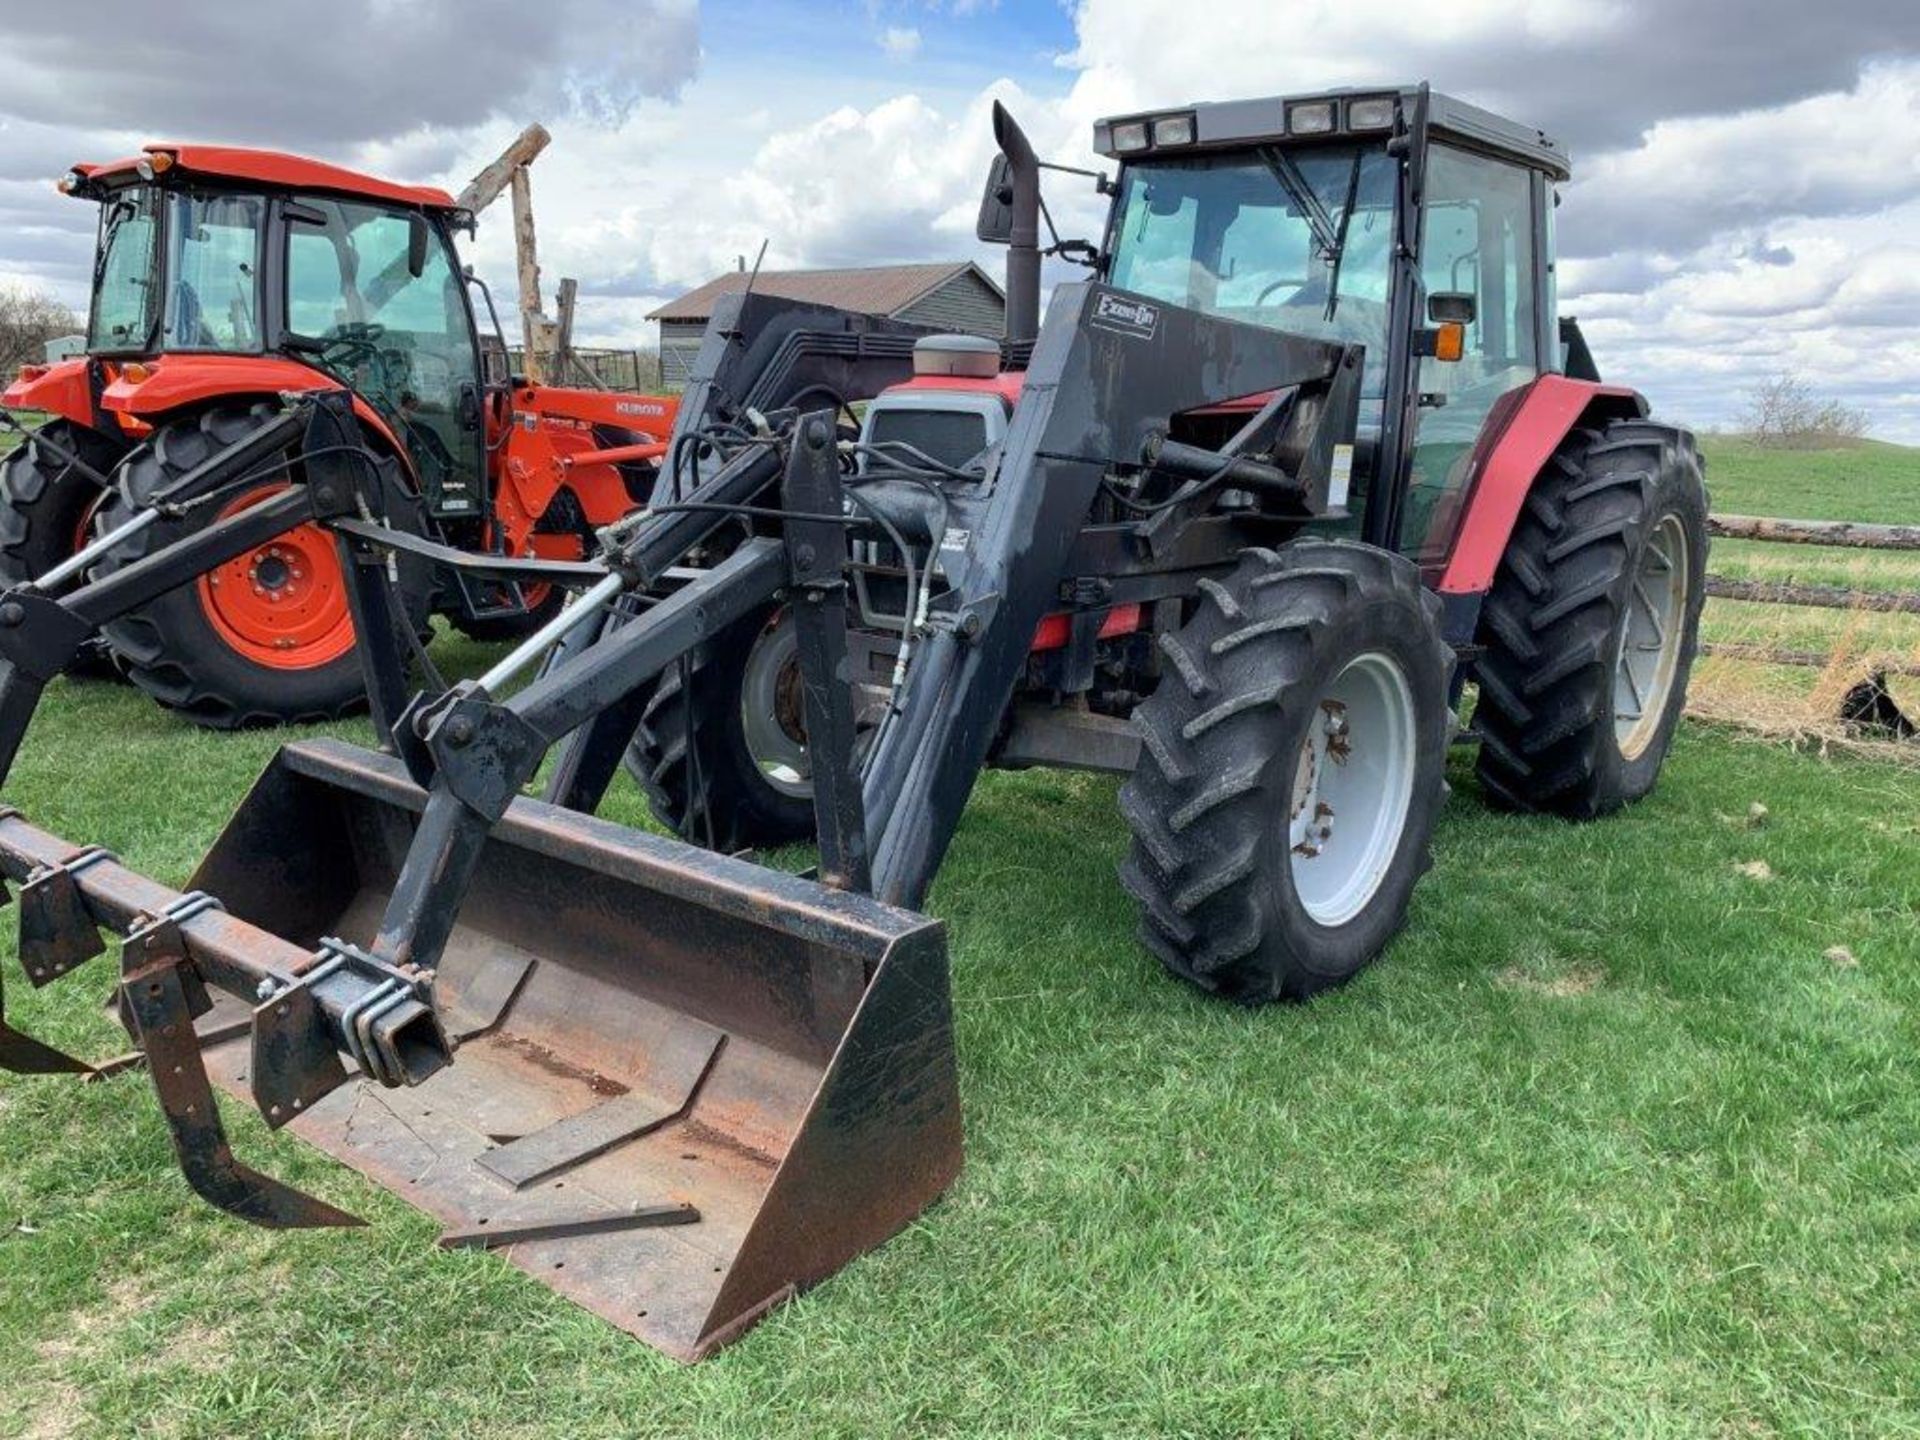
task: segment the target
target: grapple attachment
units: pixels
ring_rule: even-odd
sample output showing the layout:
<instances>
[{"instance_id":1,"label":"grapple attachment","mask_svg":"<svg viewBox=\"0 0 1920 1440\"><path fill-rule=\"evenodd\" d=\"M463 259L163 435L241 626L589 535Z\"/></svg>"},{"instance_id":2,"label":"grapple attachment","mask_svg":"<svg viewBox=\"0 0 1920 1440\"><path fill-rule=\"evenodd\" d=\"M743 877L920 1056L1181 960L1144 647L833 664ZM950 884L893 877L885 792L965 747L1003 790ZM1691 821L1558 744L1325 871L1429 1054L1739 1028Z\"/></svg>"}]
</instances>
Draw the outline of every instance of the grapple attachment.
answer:
<instances>
[{"instance_id":1,"label":"grapple attachment","mask_svg":"<svg viewBox=\"0 0 1920 1440\"><path fill-rule=\"evenodd\" d=\"M404 968L385 978L346 937L371 935L378 923L426 797L397 761L333 741L286 746L252 789L190 883L221 905L129 941L128 986L140 985L135 1031L153 1037L164 1023L178 1041L192 974L254 1006L247 1033L185 1047L215 1083L445 1223L444 1245L494 1248L535 1278L674 1357L693 1360L732 1338L778 1300L821 1279L903 1227L954 1180L962 1149L944 934L938 922L792 876L531 800L517 800L493 829L422 1013ZM129 916L130 872L101 860L71 876L83 904L104 924ZM20 822L0 823L0 860L24 873ZM275 952L258 966L229 963L238 936ZM264 970L293 983L254 981Z\"/></svg>"}]
</instances>

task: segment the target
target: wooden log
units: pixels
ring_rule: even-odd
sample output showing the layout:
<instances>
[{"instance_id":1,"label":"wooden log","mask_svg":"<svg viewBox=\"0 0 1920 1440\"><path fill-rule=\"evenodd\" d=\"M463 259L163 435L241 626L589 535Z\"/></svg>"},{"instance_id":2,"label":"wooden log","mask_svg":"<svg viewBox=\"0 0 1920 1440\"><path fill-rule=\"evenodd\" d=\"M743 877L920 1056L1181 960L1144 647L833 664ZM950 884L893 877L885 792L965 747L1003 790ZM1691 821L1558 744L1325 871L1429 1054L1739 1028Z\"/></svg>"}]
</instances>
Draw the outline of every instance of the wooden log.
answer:
<instances>
[{"instance_id":1,"label":"wooden log","mask_svg":"<svg viewBox=\"0 0 1920 1440\"><path fill-rule=\"evenodd\" d=\"M543 151L550 141L550 135L543 126L536 123L528 126L495 160L478 172L456 198L456 204L475 215L490 205L509 184L515 170L525 168Z\"/></svg>"},{"instance_id":2,"label":"wooden log","mask_svg":"<svg viewBox=\"0 0 1920 1440\"><path fill-rule=\"evenodd\" d=\"M1702 646L1703 653L1709 656L1758 664L1805 668L1825 669L1833 663L1834 656L1826 652L1788 649L1741 642L1708 642ZM1860 669L1904 676L1920 676L1920 661L1892 661L1870 656L1857 657Z\"/></svg>"},{"instance_id":3,"label":"wooden log","mask_svg":"<svg viewBox=\"0 0 1920 1440\"><path fill-rule=\"evenodd\" d=\"M1709 575L1706 581L1706 593L1710 597L1735 601L1887 613L1920 614L1920 593L1867 591L1834 586L1796 584L1789 582L1735 580Z\"/></svg>"},{"instance_id":4,"label":"wooden log","mask_svg":"<svg viewBox=\"0 0 1920 1440\"><path fill-rule=\"evenodd\" d=\"M1805 520L1728 514L1709 517L1709 531L1712 536L1777 543L1920 552L1920 525L1890 525L1848 521Z\"/></svg>"},{"instance_id":5,"label":"wooden log","mask_svg":"<svg viewBox=\"0 0 1920 1440\"><path fill-rule=\"evenodd\" d=\"M609 388L598 374L581 362L574 352L572 337L579 283L574 278L563 278L558 286L554 340L554 380L561 384L583 383L591 388L604 389Z\"/></svg>"},{"instance_id":6,"label":"wooden log","mask_svg":"<svg viewBox=\"0 0 1920 1440\"><path fill-rule=\"evenodd\" d=\"M523 369L530 383L539 384L549 379L547 362L550 348L550 331L543 312L529 172L523 165L513 170L509 180L517 262L519 301L522 322L524 352Z\"/></svg>"}]
</instances>

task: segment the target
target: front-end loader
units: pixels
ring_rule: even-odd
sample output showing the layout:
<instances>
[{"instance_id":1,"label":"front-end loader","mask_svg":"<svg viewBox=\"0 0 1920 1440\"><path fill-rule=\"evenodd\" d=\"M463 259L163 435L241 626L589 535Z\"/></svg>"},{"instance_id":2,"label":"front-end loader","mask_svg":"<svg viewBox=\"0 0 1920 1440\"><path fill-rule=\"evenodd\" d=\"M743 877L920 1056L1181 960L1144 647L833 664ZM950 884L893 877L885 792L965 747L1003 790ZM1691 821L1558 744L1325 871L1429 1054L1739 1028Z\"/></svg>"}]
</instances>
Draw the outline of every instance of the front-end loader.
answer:
<instances>
[{"instance_id":1,"label":"front-end loader","mask_svg":"<svg viewBox=\"0 0 1920 1440\"><path fill-rule=\"evenodd\" d=\"M1185 107L1102 122L1095 146L1119 168L1106 235L1047 247L1090 266L1039 318L1041 162L1004 110L979 232L1008 246L1008 334L1002 346L760 295L731 296L713 317L648 510L601 529L571 606L475 680L405 696L394 673L372 676L387 752L316 740L283 747L182 893L0 810L0 869L17 882L27 978L45 982L101 949L100 926L123 934L119 996L197 1192L259 1224L336 1224L347 1217L237 1164L219 1132L212 1082L443 1220L449 1244L483 1246L674 1356L699 1357L909 1221L958 1174L961 1143L944 932L919 907L985 765L1067 764L1118 773L1142 938L1172 973L1240 1003L1312 996L1375 959L1403 922L1427 852L1467 683L1483 789L1498 805L1584 818L1620 808L1653 787L1683 701L1703 590L1705 492L1692 442L1629 389L1601 384L1553 310L1551 202L1568 162L1542 134L1417 87ZM310 420L305 501L344 545L414 554L419 538L347 516L353 414L334 403ZM63 599L25 596L0 653L30 679L111 606L107 579ZM674 840L593 816L624 762L639 771ZM797 838L795 804L801 802L818 865L794 876L728 850ZM0 1058L17 1070L80 1067L4 1030ZM346 565L350 584L377 608L379 566Z\"/></svg>"},{"instance_id":2,"label":"front-end loader","mask_svg":"<svg viewBox=\"0 0 1920 1440\"><path fill-rule=\"evenodd\" d=\"M478 321L453 237L473 219L443 190L395 183L293 155L221 146L151 145L135 158L73 168L60 188L101 211L85 354L26 369L0 395L0 422L16 410L48 417L0 465L0 582L17 585L60 573L95 534L121 530L134 515L167 508L93 566L104 573L284 490L289 477L268 467L223 494L186 494L180 481L227 447L244 443L284 410L287 396L334 390L350 393L383 473L369 507L386 521L479 556L580 558L595 529L645 504L659 447L678 407L675 398L533 384L505 373L505 350ZM361 702L362 684L345 584L329 536L305 525L110 624L103 637L132 681L167 707L214 728L331 717ZM479 639L524 637L558 610L564 592L546 583L479 582L455 569L406 567L408 620L418 628L437 612Z\"/></svg>"}]
</instances>

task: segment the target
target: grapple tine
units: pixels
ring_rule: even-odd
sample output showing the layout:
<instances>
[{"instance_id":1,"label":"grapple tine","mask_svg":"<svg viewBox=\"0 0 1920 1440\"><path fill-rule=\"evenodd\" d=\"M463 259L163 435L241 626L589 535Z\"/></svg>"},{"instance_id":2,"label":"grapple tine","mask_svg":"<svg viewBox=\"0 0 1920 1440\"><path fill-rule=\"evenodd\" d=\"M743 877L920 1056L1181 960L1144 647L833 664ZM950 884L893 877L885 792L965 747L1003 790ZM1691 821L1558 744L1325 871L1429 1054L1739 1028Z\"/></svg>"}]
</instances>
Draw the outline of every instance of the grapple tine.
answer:
<instances>
[{"instance_id":1,"label":"grapple tine","mask_svg":"<svg viewBox=\"0 0 1920 1440\"><path fill-rule=\"evenodd\" d=\"M362 1226L361 1219L237 1162L227 1140L194 1028L188 973L191 967L175 923L163 919L130 935L123 946L123 990L169 1130L177 1161L191 1188L207 1202L240 1219L268 1229Z\"/></svg>"}]
</instances>

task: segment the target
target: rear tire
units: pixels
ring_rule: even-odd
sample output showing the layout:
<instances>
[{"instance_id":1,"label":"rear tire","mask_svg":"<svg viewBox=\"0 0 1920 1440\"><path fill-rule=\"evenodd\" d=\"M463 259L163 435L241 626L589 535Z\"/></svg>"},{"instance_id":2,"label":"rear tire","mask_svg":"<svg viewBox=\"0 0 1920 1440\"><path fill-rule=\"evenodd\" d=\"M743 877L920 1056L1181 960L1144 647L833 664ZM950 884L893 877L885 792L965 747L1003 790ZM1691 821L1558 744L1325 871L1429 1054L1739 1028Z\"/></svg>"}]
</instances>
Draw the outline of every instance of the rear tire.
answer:
<instances>
[{"instance_id":1,"label":"rear tire","mask_svg":"<svg viewBox=\"0 0 1920 1440\"><path fill-rule=\"evenodd\" d=\"M659 678L628 752L625 766L644 791L656 818L682 838L726 854L748 848L774 848L810 839L814 833L812 786L804 774L804 732L798 729L798 689L781 715L763 692L781 686L791 628L777 609L766 609L737 621ZM747 733L745 707L754 704L757 724L779 724L787 744L760 747L781 752L782 764L756 753Z\"/></svg>"},{"instance_id":2,"label":"rear tire","mask_svg":"<svg viewBox=\"0 0 1920 1440\"><path fill-rule=\"evenodd\" d=\"M224 729L336 719L365 703L357 640L348 633L344 650L330 642L318 664L299 665L297 649L281 664L262 663L242 651L211 617L208 594L205 578L178 588L105 628L105 636L130 679L159 703L210 729ZM102 525L122 525L149 497L221 449L244 437L276 412L270 404L218 405L166 425L121 470L120 491L102 512ZM107 555L97 569L102 574L124 567L210 524L221 507L210 504L186 518L159 521ZM417 530L418 508L402 488L396 461L381 459L384 512L390 523ZM411 622L422 625L430 586L419 561L402 560L401 576ZM330 535L311 546L314 573L302 580L317 585L324 565L337 566Z\"/></svg>"},{"instance_id":3,"label":"rear tire","mask_svg":"<svg viewBox=\"0 0 1920 1440\"><path fill-rule=\"evenodd\" d=\"M85 542L94 515L107 494L88 477L39 443L42 436L70 451L103 475L110 475L126 453L124 447L90 429L57 419L48 421L0 462L0 589L28 583L69 558ZM70 674L110 675L114 670L99 642L90 642L69 667Z\"/></svg>"},{"instance_id":4,"label":"rear tire","mask_svg":"<svg viewBox=\"0 0 1920 1440\"><path fill-rule=\"evenodd\" d=\"M1430 865L1429 842L1443 794L1453 656L1439 634L1439 604L1406 559L1362 544L1301 540L1277 550L1247 550L1229 577L1202 583L1202 598L1186 625L1160 642L1169 665L1155 691L1133 714L1143 741L1140 763L1121 790L1120 805L1134 839L1120 879L1141 906L1141 940L1179 977L1242 1002L1305 998L1348 979L1376 956L1403 924L1414 885Z\"/></svg>"},{"instance_id":5,"label":"rear tire","mask_svg":"<svg viewBox=\"0 0 1920 1440\"><path fill-rule=\"evenodd\" d=\"M1484 792L1500 807L1586 819L1612 812L1652 791L1683 709L1705 593L1708 500L1699 457L1688 431L1634 418L1578 432L1553 457L1528 498L1482 611L1475 727L1482 737L1477 769Z\"/></svg>"}]
</instances>

